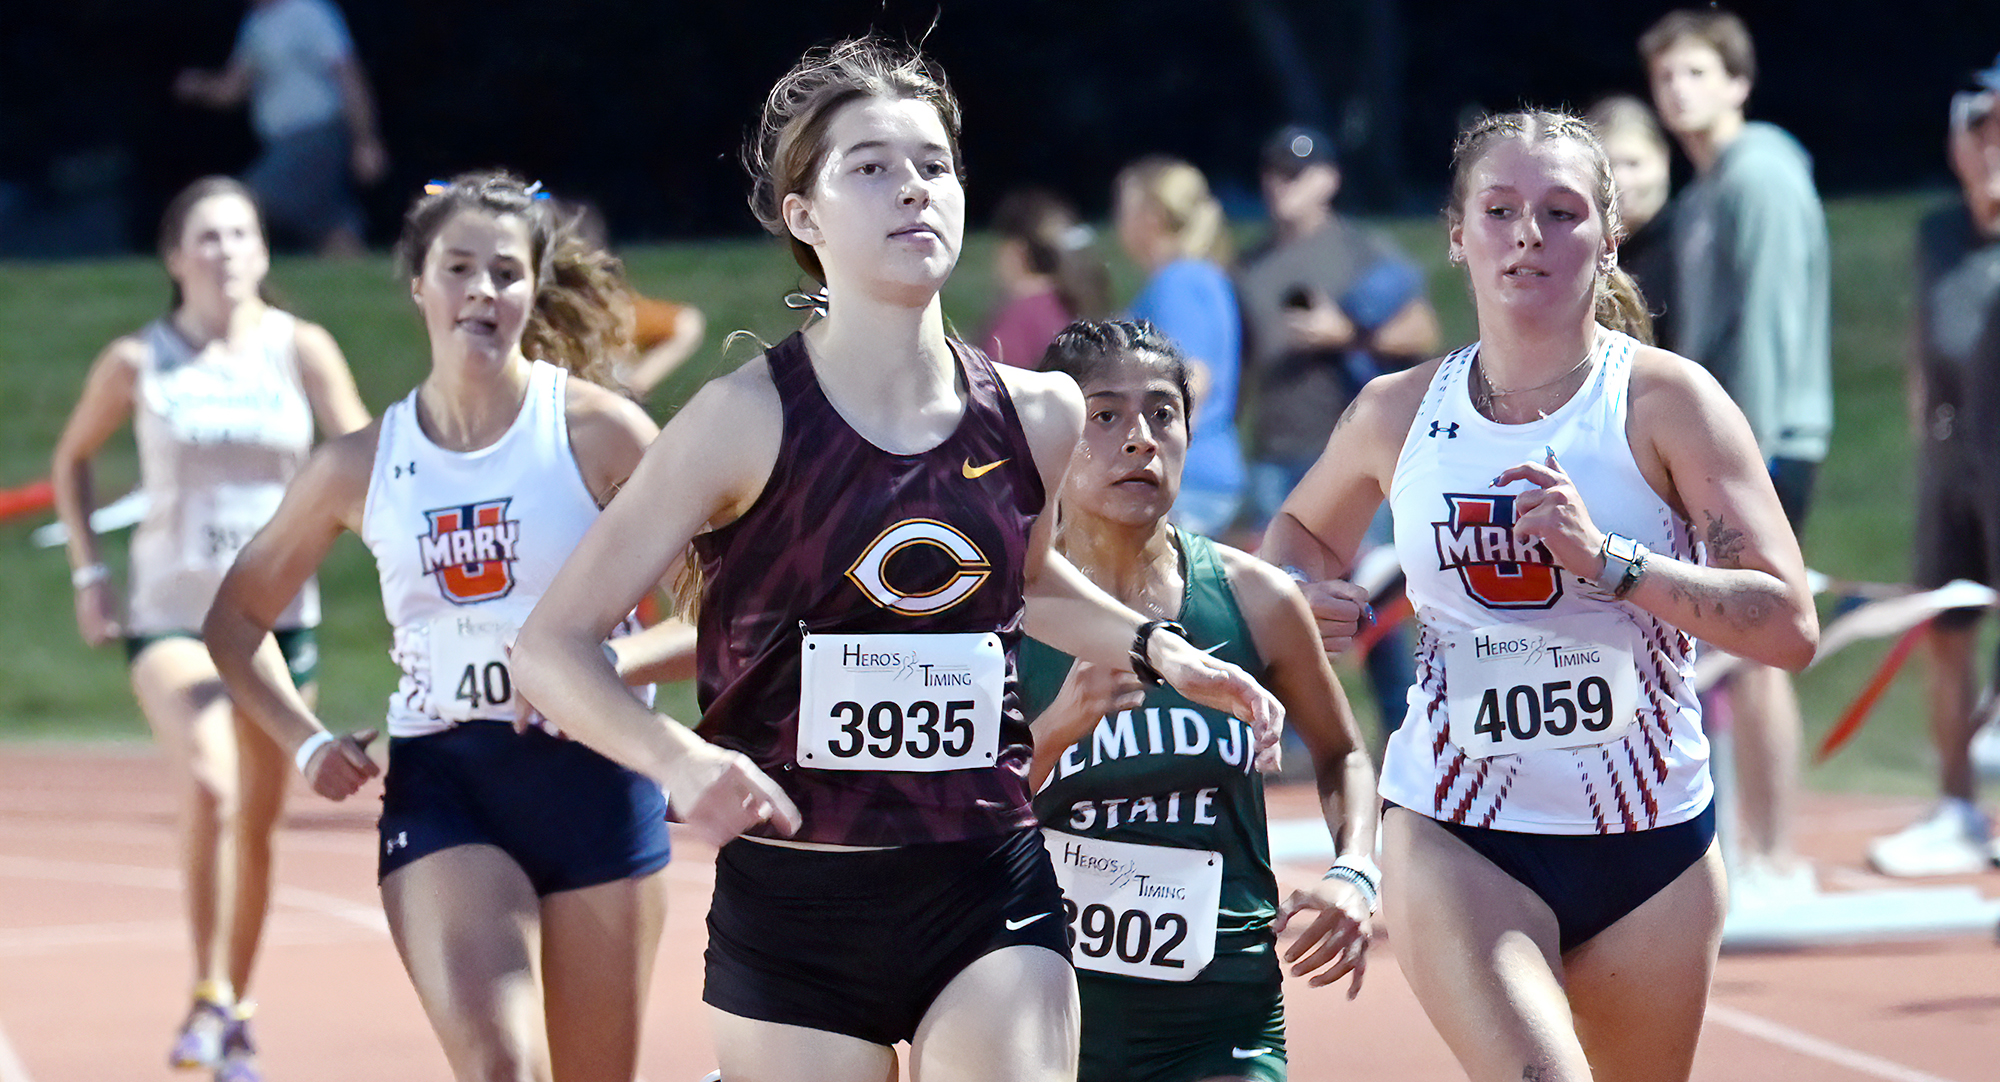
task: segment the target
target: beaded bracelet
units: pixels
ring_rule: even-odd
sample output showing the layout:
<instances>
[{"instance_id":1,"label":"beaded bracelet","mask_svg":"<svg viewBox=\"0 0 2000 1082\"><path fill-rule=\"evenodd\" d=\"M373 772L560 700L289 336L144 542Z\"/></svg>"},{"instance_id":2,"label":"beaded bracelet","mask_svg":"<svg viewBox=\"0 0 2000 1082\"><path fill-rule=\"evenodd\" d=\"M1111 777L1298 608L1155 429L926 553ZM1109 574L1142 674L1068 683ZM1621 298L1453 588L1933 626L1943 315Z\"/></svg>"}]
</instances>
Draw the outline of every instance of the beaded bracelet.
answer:
<instances>
[{"instance_id":1,"label":"beaded bracelet","mask_svg":"<svg viewBox=\"0 0 2000 1082\"><path fill-rule=\"evenodd\" d=\"M1341 854L1325 874L1322 879L1345 882L1355 887L1362 895L1371 916L1379 910L1380 900L1380 872L1371 858L1357 854Z\"/></svg>"}]
</instances>

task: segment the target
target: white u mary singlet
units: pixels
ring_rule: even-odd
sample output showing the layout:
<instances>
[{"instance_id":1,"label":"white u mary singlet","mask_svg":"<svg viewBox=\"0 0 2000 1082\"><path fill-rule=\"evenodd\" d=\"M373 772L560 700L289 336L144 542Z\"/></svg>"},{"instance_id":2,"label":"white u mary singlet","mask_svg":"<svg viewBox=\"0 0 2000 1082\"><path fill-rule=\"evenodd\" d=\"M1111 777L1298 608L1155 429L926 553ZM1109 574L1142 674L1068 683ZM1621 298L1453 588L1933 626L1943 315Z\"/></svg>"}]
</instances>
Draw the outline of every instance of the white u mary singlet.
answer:
<instances>
[{"instance_id":1,"label":"white u mary singlet","mask_svg":"<svg viewBox=\"0 0 2000 1082\"><path fill-rule=\"evenodd\" d=\"M1546 418L1523 424L1497 424L1473 408L1467 384L1478 344L1447 356L1436 371L1401 451L1391 488L1397 550L1422 629L1406 721L1389 741L1380 785L1385 799L1442 821L1506 830L1551 834L1618 833L1672 825L1695 817L1713 797L1706 742L1691 678L1694 647L1691 638L1633 605L1612 601L1558 567L1543 546L1512 541L1513 497L1532 488L1526 481L1496 489L1492 478L1515 463L1542 462L1551 448L1601 531L1633 537L1664 557L1694 558L1690 528L1653 491L1634 459L1627 437L1628 388L1637 341L1600 329L1592 375L1571 399Z\"/></svg>"},{"instance_id":2,"label":"white u mary singlet","mask_svg":"<svg viewBox=\"0 0 2000 1082\"><path fill-rule=\"evenodd\" d=\"M129 632L139 636L198 631L224 575L242 546L272 517L288 483L311 454L314 421L301 378L295 344L297 320L286 312L268 308L249 342L239 350L218 339L197 350L164 317L148 325L138 334L144 347L134 390L134 428L148 510L133 536L130 551ZM279 630L315 626L319 617L317 585L310 579L274 623Z\"/></svg>"},{"instance_id":3,"label":"white u mary singlet","mask_svg":"<svg viewBox=\"0 0 2000 1082\"><path fill-rule=\"evenodd\" d=\"M522 408L509 429L490 446L464 453L442 449L425 437L418 420L415 391L383 412L361 535L378 565L385 614L395 630L391 654L402 673L387 712L389 735L404 738L441 731L459 720L514 720L516 702L504 648L599 512L570 447L566 414L567 371L534 361Z\"/></svg>"}]
</instances>

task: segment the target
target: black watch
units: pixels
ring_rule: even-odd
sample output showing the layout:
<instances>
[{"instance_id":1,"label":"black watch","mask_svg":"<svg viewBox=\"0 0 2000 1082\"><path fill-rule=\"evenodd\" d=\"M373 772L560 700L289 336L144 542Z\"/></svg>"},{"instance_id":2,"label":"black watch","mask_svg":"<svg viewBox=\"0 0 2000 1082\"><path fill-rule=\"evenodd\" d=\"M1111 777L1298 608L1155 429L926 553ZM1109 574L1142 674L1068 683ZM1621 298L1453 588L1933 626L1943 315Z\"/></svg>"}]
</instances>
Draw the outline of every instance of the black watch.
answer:
<instances>
[{"instance_id":1,"label":"black watch","mask_svg":"<svg viewBox=\"0 0 2000 1082\"><path fill-rule=\"evenodd\" d=\"M1157 687L1165 682L1147 658L1147 650L1150 639L1156 631L1166 630L1187 640L1187 631L1175 621L1154 620L1140 624L1137 630L1130 653L1132 670L1142 683L1149 687Z\"/></svg>"}]
</instances>

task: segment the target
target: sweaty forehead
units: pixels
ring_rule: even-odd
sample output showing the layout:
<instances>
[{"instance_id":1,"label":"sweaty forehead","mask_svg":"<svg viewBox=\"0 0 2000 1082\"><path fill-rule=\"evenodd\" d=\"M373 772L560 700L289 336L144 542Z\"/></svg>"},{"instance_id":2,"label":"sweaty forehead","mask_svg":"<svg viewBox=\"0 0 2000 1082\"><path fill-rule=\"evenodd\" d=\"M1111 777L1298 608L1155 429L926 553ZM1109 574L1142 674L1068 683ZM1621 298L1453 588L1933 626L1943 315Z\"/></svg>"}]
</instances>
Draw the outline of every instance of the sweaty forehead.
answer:
<instances>
[{"instance_id":1,"label":"sweaty forehead","mask_svg":"<svg viewBox=\"0 0 2000 1082\"><path fill-rule=\"evenodd\" d=\"M949 148L949 136L935 107L927 102L915 99L866 96L842 105L830 120L827 130L828 147L836 154L848 153L858 145L880 143L928 145Z\"/></svg>"},{"instance_id":2,"label":"sweaty forehead","mask_svg":"<svg viewBox=\"0 0 2000 1082\"><path fill-rule=\"evenodd\" d=\"M465 251L483 254L506 255L525 259L530 242L528 223L518 215L497 213L476 208L467 208L454 214L440 226L430 245L430 252Z\"/></svg>"},{"instance_id":3,"label":"sweaty forehead","mask_svg":"<svg viewBox=\"0 0 2000 1082\"><path fill-rule=\"evenodd\" d=\"M1480 159L1473 170L1471 190L1475 193L1504 188L1527 194L1538 194L1553 188L1565 188L1587 196L1596 189L1591 154L1586 147L1573 138L1537 139L1531 142L1510 138L1497 142Z\"/></svg>"},{"instance_id":4,"label":"sweaty forehead","mask_svg":"<svg viewBox=\"0 0 2000 1082\"><path fill-rule=\"evenodd\" d=\"M1087 397L1103 395L1163 396L1179 399L1180 389L1167 373L1165 362L1156 355L1146 352L1128 352L1101 365L1082 382L1081 387Z\"/></svg>"}]
</instances>

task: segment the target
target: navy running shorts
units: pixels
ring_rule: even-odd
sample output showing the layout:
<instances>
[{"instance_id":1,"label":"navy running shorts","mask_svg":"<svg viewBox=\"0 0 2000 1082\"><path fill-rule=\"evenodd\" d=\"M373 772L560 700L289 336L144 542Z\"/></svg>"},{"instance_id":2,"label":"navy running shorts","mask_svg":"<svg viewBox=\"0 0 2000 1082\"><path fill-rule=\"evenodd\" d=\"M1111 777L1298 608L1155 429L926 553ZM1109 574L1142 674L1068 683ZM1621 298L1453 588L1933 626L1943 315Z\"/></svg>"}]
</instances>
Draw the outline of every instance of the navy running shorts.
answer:
<instances>
[{"instance_id":1,"label":"navy running shorts","mask_svg":"<svg viewBox=\"0 0 2000 1082\"><path fill-rule=\"evenodd\" d=\"M1616 834L1558 835L1496 830L1439 821L1439 825L1543 899L1557 917L1562 953L1580 946L1639 907L1703 858L1717 835L1713 801L1693 819L1667 827Z\"/></svg>"},{"instance_id":2,"label":"navy running shorts","mask_svg":"<svg viewBox=\"0 0 2000 1082\"><path fill-rule=\"evenodd\" d=\"M1171 983L1078 972L1083 1034L1078 1082L1192 1082L1219 1077L1251 1079L1255 1082L1284 1082L1288 1074L1281 983L1192 982Z\"/></svg>"},{"instance_id":3,"label":"navy running shorts","mask_svg":"<svg viewBox=\"0 0 2000 1082\"><path fill-rule=\"evenodd\" d=\"M808 850L739 839L723 847L717 857L716 884L708 921L704 1002L739 1017L837 1032L885 1046L911 1039L929 1006L955 976L989 952L1016 945L1039 945L1069 958L1061 894L1038 827L1001 836L862 851Z\"/></svg>"},{"instance_id":4,"label":"navy running shorts","mask_svg":"<svg viewBox=\"0 0 2000 1082\"><path fill-rule=\"evenodd\" d=\"M391 739L379 831L378 881L420 858L458 845L485 844L499 848L520 865L539 897L645 875L661 869L669 862L670 844L664 795L656 783L615 763L583 745L534 728L519 734L505 721L467 721L435 734Z\"/></svg>"}]
</instances>

